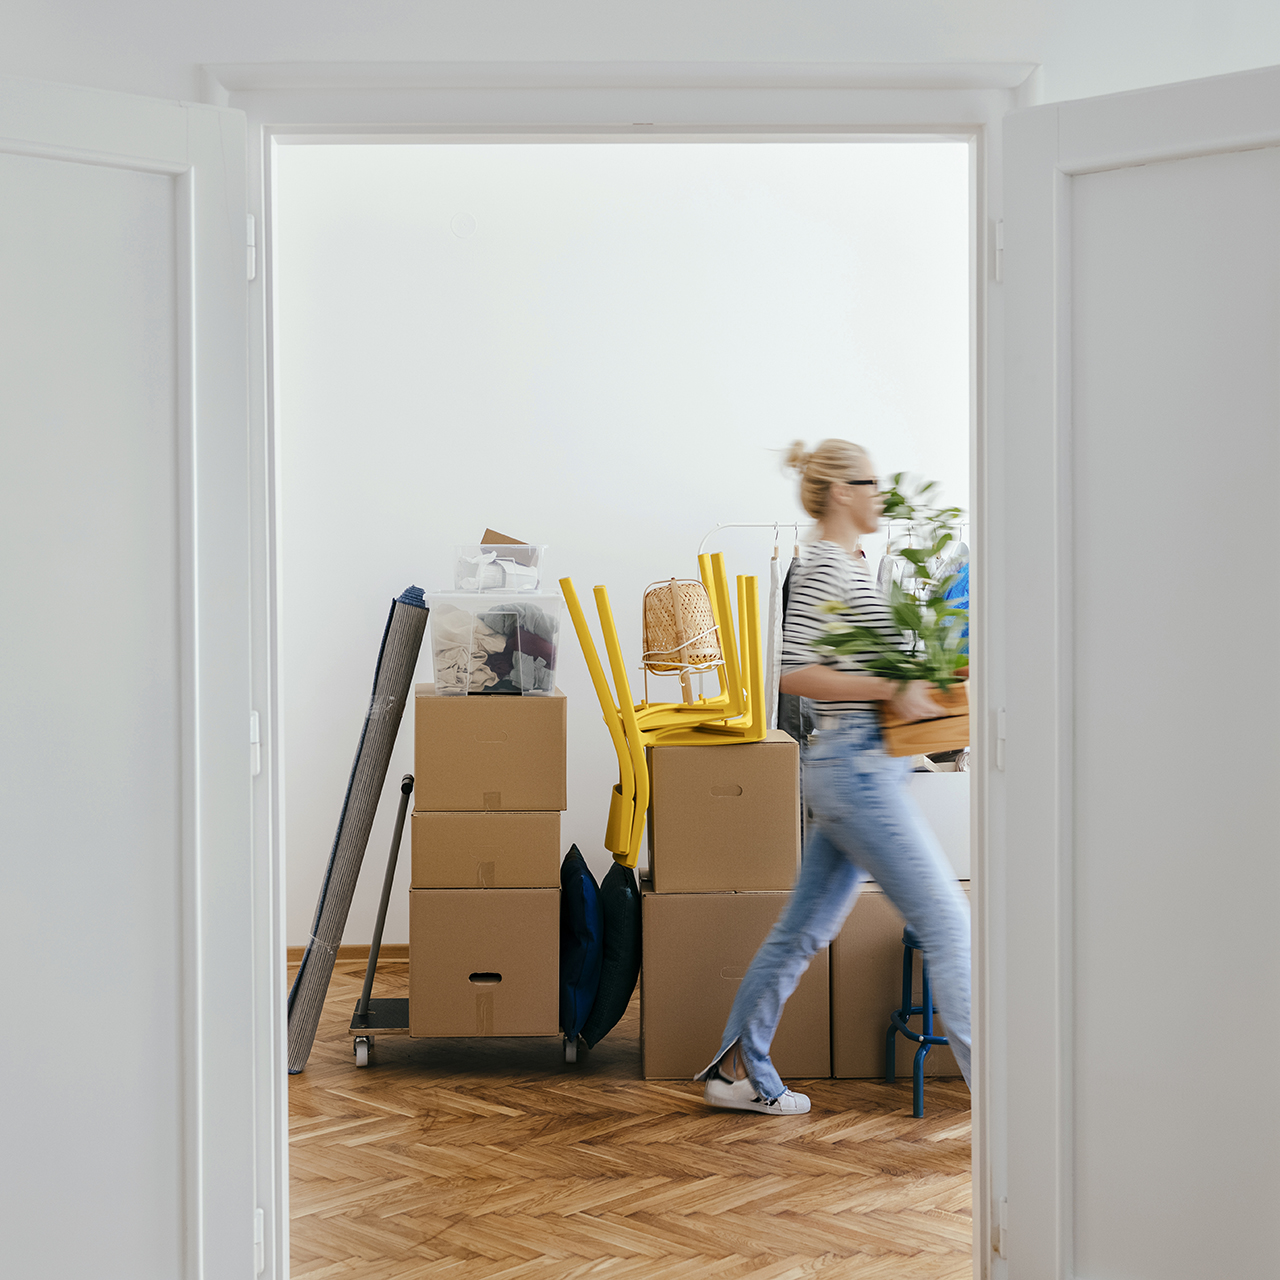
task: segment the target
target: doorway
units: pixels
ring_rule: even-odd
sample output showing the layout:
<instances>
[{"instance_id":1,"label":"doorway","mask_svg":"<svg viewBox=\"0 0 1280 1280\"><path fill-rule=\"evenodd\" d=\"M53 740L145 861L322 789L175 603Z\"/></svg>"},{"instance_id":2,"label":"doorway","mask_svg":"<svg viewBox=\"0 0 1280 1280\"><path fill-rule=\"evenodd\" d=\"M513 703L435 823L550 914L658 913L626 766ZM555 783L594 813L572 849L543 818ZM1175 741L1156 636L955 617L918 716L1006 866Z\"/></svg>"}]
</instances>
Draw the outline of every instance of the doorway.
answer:
<instances>
[{"instance_id":1,"label":"doorway","mask_svg":"<svg viewBox=\"0 0 1280 1280\"><path fill-rule=\"evenodd\" d=\"M282 783L290 945L304 943L388 600L407 584L443 585L452 548L489 526L551 545L552 575L610 584L623 635L639 635L639 594L652 579L690 570L699 541L720 522L777 523L781 530L724 531L716 544L736 571L766 574L771 549L807 523L777 462L788 443L845 434L866 443L881 469L937 478L948 498L969 509L974 285L971 141L846 139L814 141L596 140L589 142L326 144L278 148L273 191L272 260ZM574 655L559 680L570 698L570 793L562 843L578 842L602 874L605 799L612 782L589 684ZM368 944L378 885L371 869L352 908L346 942ZM407 943L405 859L385 940ZM393 805L385 804L369 845L372 864L387 846ZM409 734L403 733L387 777L412 771ZM417 678L431 678L425 651Z\"/></svg>"}]
</instances>

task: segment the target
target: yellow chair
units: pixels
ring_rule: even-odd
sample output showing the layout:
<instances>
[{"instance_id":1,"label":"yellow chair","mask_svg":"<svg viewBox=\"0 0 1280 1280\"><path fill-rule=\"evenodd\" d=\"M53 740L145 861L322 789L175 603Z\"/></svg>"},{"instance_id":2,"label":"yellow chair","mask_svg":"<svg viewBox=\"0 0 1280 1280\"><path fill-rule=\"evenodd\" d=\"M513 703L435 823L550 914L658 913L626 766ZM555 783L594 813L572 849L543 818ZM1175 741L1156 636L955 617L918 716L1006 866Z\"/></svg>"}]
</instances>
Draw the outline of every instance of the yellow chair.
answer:
<instances>
[{"instance_id":1,"label":"yellow chair","mask_svg":"<svg viewBox=\"0 0 1280 1280\"><path fill-rule=\"evenodd\" d=\"M571 578L559 580L619 763L620 782L613 788L604 844L617 861L633 869L637 864L650 792L645 747L656 744L713 746L758 741L765 736L762 657L760 652L758 584L755 578L738 579L739 633L736 638L722 558L718 565L699 565L716 586L713 602L718 598L717 623L721 630L725 670L721 672L722 698L701 700L693 704L634 704L621 647L606 588L598 585L593 592L615 688L611 690ZM748 689L743 692L738 664L738 642L746 658ZM650 727L641 727L641 714L647 715Z\"/></svg>"}]
</instances>

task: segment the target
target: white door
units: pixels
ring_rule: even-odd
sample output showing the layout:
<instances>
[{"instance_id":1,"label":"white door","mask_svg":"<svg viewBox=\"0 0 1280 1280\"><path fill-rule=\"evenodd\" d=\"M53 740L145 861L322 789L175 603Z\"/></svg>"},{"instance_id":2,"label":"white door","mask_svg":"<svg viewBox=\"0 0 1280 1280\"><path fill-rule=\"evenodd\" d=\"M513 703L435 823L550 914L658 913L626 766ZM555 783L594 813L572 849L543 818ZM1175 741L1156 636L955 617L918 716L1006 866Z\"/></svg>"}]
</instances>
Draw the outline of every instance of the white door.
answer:
<instances>
[{"instance_id":1,"label":"white door","mask_svg":"<svg viewBox=\"0 0 1280 1280\"><path fill-rule=\"evenodd\" d=\"M7 1275L161 1279L254 1275L255 1181L250 811L245 131L242 113L3 77L0 83L0 591L4 661L0 668L0 877L6 1029L0 1039L0 1105L5 1153L0 1229Z\"/></svg>"},{"instance_id":2,"label":"white door","mask_svg":"<svg viewBox=\"0 0 1280 1280\"><path fill-rule=\"evenodd\" d=\"M1276 534L1280 473L1280 68L1016 113L1006 120L1004 243L1005 399L997 466L992 588L1004 618L991 710L1004 709L1003 771L993 770L991 870L993 968L1004 980L991 999L992 1215L1007 1196L1006 1231L993 1233L992 1275L1179 1280L1275 1275L1280 1251L1280 1103L1269 1074L1280 1057L1280 953L1275 926L1280 914L1280 684L1274 672L1280 629Z\"/></svg>"}]
</instances>

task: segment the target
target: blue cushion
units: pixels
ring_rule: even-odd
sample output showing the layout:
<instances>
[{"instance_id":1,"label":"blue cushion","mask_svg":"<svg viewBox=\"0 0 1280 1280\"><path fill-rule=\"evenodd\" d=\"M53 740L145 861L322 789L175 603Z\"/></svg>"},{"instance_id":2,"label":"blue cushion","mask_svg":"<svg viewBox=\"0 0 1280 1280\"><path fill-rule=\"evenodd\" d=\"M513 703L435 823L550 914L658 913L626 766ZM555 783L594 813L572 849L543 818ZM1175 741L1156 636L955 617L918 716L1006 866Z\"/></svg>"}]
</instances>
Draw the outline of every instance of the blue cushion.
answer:
<instances>
[{"instance_id":1,"label":"blue cushion","mask_svg":"<svg viewBox=\"0 0 1280 1280\"><path fill-rule=\"evenodd\" d=\"M565 857L561 869L560 932L560 1024L566 1037L577 1039L595 1002L601 971L603 923L599 888L577 846L573 845Z\"/></svg>"},{"instance_id":2,"label":"blue cushion","mask_svg":"<svg viewBox=\"0 0 1280 1280\"><path fill-rule=\"evenodd\" d=\"M604 953L597 996L591 1013L582 1031L582 1039L589 1048L594 1047L617 1023L625 1012L636 986L641 963L641 901L634 871L615 862L606 875L600 890L604 921Z\"/></svg>"}]
</instances>

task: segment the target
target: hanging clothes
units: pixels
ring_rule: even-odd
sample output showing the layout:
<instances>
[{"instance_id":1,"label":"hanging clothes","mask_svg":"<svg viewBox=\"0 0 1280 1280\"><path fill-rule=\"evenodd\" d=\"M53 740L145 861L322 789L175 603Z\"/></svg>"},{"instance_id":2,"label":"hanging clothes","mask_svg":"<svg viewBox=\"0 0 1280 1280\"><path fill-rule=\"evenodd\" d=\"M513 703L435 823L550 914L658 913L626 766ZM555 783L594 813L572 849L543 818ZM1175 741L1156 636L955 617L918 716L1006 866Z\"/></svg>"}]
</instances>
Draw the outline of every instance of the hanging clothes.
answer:
<instances>
[{"instance_id":1,"label":"hanging clothes","mask_svg":"<svg viewBox=\"0 0 1280 1280\"><path fill-rule=\"evenodd\" d=\"M895 579L895 558L887 550L882 557L878 566L876 584L878 592L884 597L888 598L890 582Z\"/></svg>"},{"instance_id":2,"label":"hanging clothes","mask_svg":"<svg viewBox=\"0 0 1280 1280\"><path fill-rule=\"evenodd\" d=\"M782 630L784 609L782 598L784 578L781 561L776 544L770 566L770 581L768 611L768 630L765 667L765 705L766 729L777 726L779 687L781 672Z\"/></svg>"},{"instance_id":3,"label":"hanging clothes","mask_svg":"<svg viewBox=\"0 0 1280 1280\"><path fill-rule=\"evenodd\" d=\"M957 574L961 571L962 566L967 566L970 558L970 552L967 543L960 541L954 544L950 553L938 569L937 578L942 579Z\"/></svg>"},{"instance_id":4,"label":"hanging clothes","mask_svg":"<svg viewBox=\"0 0 1280 1280\"><path fill-rule=\"evenodd\" d=\"M778 692L776 726L802 745L813 728L812 714L806 700L796 695ZM781 616L785 620L793 576L800 564L799 548L796 547L781 587Z\"/></svg>"}]
</instances>

